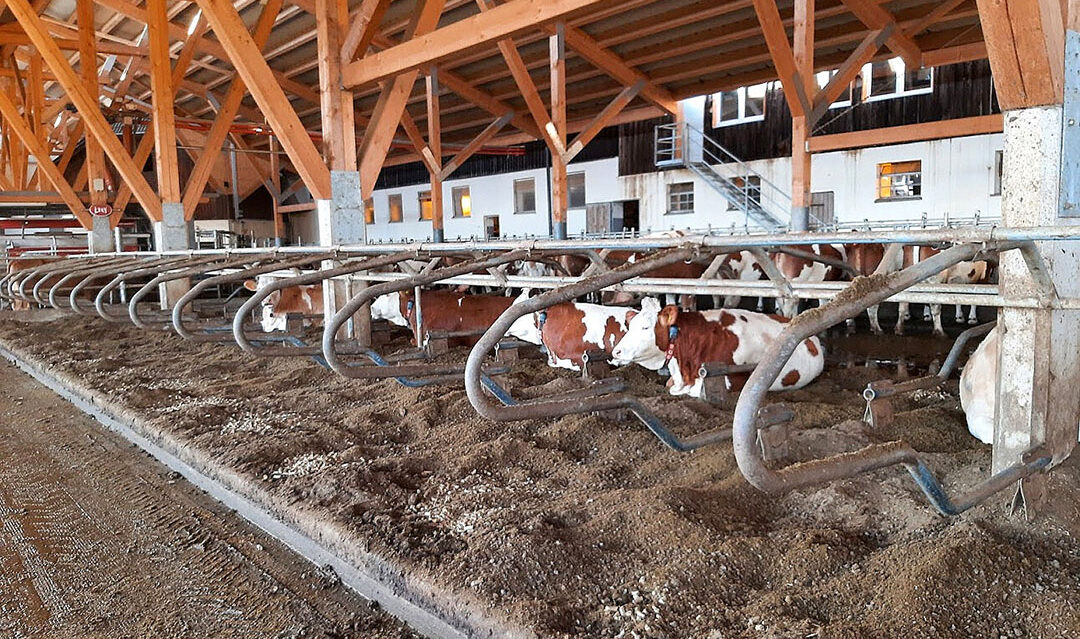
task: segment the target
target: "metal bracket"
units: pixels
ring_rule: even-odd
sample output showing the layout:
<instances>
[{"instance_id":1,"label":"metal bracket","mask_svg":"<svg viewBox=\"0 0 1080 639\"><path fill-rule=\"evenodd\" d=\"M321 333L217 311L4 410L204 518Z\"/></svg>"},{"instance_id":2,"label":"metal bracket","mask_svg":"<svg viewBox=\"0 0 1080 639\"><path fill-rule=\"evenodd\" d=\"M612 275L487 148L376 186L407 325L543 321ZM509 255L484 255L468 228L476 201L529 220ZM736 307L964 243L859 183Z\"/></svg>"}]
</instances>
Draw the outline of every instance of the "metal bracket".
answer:
<instances>
[{"instance_id":1,"label":"metal bracket","mask_svg":"<svg viewBox=\"0 0 1080 639\"><path fill-rule=\"evenodd\" d=\"M610 365L611 355L607 351L600 349L592 349L584 352L582 356L582 379L588 381L597 380L607 378L610 374L611 370Z\"/></svg>"}]
</instances>

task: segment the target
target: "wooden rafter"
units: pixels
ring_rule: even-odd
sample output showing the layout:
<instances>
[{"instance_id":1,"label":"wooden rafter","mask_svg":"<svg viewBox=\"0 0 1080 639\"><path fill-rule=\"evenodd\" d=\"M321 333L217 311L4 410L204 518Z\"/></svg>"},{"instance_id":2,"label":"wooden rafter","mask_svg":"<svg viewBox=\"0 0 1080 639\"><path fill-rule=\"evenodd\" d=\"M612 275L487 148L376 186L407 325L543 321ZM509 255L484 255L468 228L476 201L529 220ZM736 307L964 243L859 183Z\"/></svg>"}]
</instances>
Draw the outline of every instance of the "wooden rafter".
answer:
<instances>
[{"instance_id":1,"label":"wooden rafter","mask_svg":"<svg viewBox=\"0 0 1080 639\"><path fill-rule=\"evenodd\" d=\"M874 0L841 0L869 29L878 30L884 29L888 24L895 24L895 18ZM922 67L922 54L921 50L911 37L895 28L887 41L887 46L904 60L905 64L910 68L915 69Z\"/></svg>"},{"instance_id":2,"label":"wooden rafter","mask_svg":"<svg viewBox=\"0 0 1080 639\"><path fill-rule=\"evenodd\" d=\"M645 80L640 80L634 84L622 90L585 128L580 131L573 141L568 144L566 152L563 157L565 162L569 163L584 149L586 145L610 123L638 94L645 86Z\"/></svg>"},{"instance_id":3,"label":"wooden rafter","mask_svg":"<svg viewBox=\"0 0 1080 639\"><path fill-rule=\"evenodd\" d=\"M491 123L486 128L443 166L440 176L442 180L448 179L464 162L478 151L512 120L513 113L509 111Z\"/></svg>"},{"instance_id":4,"label":"wooden rafter","mask_svg":"<svg viewBox=\"0 0 1080 639\"><path fill-rule=\"evenodd\" d=\"M199 5L228 54L228 58L235 67L270 124L296 169L316 199L330 199L330 179L329 172L319 153L281 87L271 80L274 75L232 4L222 0L198 0Z\"/></svg>"},{"instance_id":5,"label":"wooden rafter","mask_svg":"<svg viewBox=\"0 0 1080 639\"><path fill-rule=\"evenodd\" d=\"M366 52L376 35L386 10L390 4L389 0L363 0L357 12L350 17L351 25L342 43L340 58L344 61L352 61L358 52L362 54Z\"/></svg>"},{"instance_id":6,"label":"wooden rafter","mask_svg":"<svg viewBox=\"0 0 1080 639\"><path fill-rule=\"evenodd\" d=\"M170 45L167 25L166 0L147 0L151 77L153 92L153 117L152 124L154 141L158 189L163 202L180 203L180 190L174 114L174 94L170 61Z\"/></svg>"},{"instance_id":7,"label":"wooden rafter","mask_svg":"<svg viewBox=\"0 0 1080 639\"><path fill-rule=\"evenodd\" d=\"M797 117L805 115L810 109L810 102L805 90L806 84L798 72L793 51L774 0L753 0L753 4L771 57L784 90L784 94L793 115Z\"/></svg>"}]
</instances>

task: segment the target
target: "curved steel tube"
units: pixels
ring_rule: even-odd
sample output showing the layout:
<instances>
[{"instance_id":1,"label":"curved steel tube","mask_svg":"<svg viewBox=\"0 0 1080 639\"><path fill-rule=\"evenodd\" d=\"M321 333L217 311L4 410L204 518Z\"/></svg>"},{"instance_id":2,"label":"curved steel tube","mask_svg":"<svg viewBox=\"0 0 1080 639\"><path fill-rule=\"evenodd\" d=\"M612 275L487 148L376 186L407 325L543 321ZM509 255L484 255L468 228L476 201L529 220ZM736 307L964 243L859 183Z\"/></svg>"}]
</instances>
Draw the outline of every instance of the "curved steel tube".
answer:
<instances>
[{"instance_id":1,"label":"curved steel tube","mask_svg":"<svg viewBox=\"0 0 1080 639\"><path fill-rule=\"evenodd\" d=\"M132 270L126 270L118 274L99 291L95 299L94 305L98 315L107 321L114 322L130 321L128 314L116 315L109 311L105 300L110 293L121 285L132 279L160 274L162 270L162 264L151 267L145 267ZM178 262L174 265L167 265L166 271L179 266L188 266L221 260L219 256L198 258L186 257L178 258ZM114 305L127 307L127 303Z\"/></svg>"},{"instance_id":2,"label":"curved steel tube","mask_svg":"<svg viewBox=\"0 0 1080 639\"><path fill-rule=\"evenodd\" d=\"M224 335L217 331L194 333L184 323L183 310L191 303L208 287L220 284L233 282L280 270L304 266L335 257L333 252L307 255L297 258L287 259L288 256L276 257L271 261L233 273L218 275L200 281L181 297L174 306L171 314L173 327L180 336L192 341L203 342L231 341L231 334ZM230 330L231 324L211 328Z\"/></svg>"},{"instance_id":3,"label":"curved steel tube","mask_svg":"<svg viewBox=\"0 0 1080 639\"><path fill-rule=\"evenodd\" d=\"M47 278L54 274L61 273L74 268L83 268L87 265L95 263L92 259L88 261L83 260L75 261L59 260L55 262L17 273L9 282L8 286L13 299L17 298L28 303L38 303L26 289L28 283L35 282L36 278Z\"/></svg>"},{"instance_id":4,"label":"curved steel tube","mask_svg":"<svg viewBox=\"0 0 1080 639\"><path fill-rule=\"evenodd\" d=\"M14 301L17 299L27 302L31 301L19 287L29 278L55 270L62 270L68 264L61 258L55 261L35 267L13 273L9 273L4 276L3 286L0 290L0 295L9 301Z\"/></svg>"},{"instance_id":5,"label":"curved steel tube","mask_svg":"<svg viewBox=\"0 0 1080 639\"><path fill-rule=\"evenodd\" d=\"M59 280L50 287L47 297L43 299L41 290L44 283L49 280L51 276L46 276L37 282L32 290L34 299L42 305L49 305L56 309L62 310L57 295L61 287L69 281L78 277L82 277L89 273L94 272L106 266L112 266L120 264L130 264L139 258L116 258L97 264L84 264L69 271L63 272Z\"/></svg>"},{"instance_id":6,"label":"curved steel tube","mask_svg":"<svg viewBox=\"0 0 1080 639\"><path fill-rule=\"evenodd\" d=\"M480 269L485 269L528 257L528 252L522 249L422 272L412 277L368 287L352 298L325 324L322 342L323 357L335 372L350 379L369 379L396 376L458 375L462 372L461 366L441 366L428 364L388 367L366 366L351 366L338 357L336 341L336 335L341 326L363 306L381 295L426 285Z\"/></svg>"},{"instance_id":7,"label":"curved steel tube","mask_svg":"<svg viewBox=\"0 0 1080 639\"><path fill-rule=\"evenodd\" d=\"M274 254L248 254L229 260L227 255L213 255L214 261L197 266L176 271L170 271L160 274L145 284L132 295L128 303L128 316L133 323L140 328L151 330L168 330L172 329L171 315L166 311L163 316L150 321L157 322L153 325L139 313L138 304L161 284L170 281L187 278L218 270L252 263L267 259ZM103 308L98 308L100 314Z\"/></svg>"},{"instance_id":8,"label":"curved steel tube","mask_svg":"<svg viewBox=\"0 0 1080 639\"><path fill-rule=\"evenodd\" d=\"M699 252L694 246L663 251L633 263L626 263L614 269L570 285L565 286L513 305L501 314L470 352L465 368L465 383L467 394L473 406L481 416L498 421L510 421L558 417L570 414L624 409L632 412L662 443L679 452L685 452L731 438L731 431L724 429L702 433L682 440L668 429L634 397L617 393L623 390L620 380L602 380L577 393L565 393L551 399L540 399L514 405L497 405L485 394L481 368L488 355L518 318L645 274L657 268L692 258Z\"/></svg>"},{"instance_id":9,"label":"curved steel tube","mask_svg":"<svg viewBox=\"0 0 1080 639\"><path fill-rule=\"evenodd\" d=\"M159 267L177 263L187 258L169 257L157 258L159 259L141 260L134 264L127 264L118 266L104 267L95 270L87 275L72 288L68 296L68 302L70 307L75 313L86 316L95 315L91 311L82 307L78 301L78 296L90 283L105 277L112 276L118 272L122 273L134 268L145 270L150 267Z\"/></svg>"},{"instance_id":10,"label":"curved steel tube","mask_svg":"<svg viewBox=\"0 0 1080 639\"><path fill-rule=\"evenodd\" d=\"M935 508L944 515L953 515L964 511L1018 480L1049 466L1050 455L1033 454L1030 462L1011 467L991 477L958 501L953 501L913 448L901 441L869 446L858 451L797 464L780 470L772 470L766 466L756 441L759 410L768 390L800 343L834 325L959 262L969 260L984 250L1011 250L1016 244L1001 244L989 247L967 244L950 248L922 262L892 274L857 278L848 289L824 306L807 311L791 321L768 351L743 388L735 409L733 427L734 452L741 472L753 486L767 493L779 493L850 477L897 464L903 464Z\"/></svg>"},{"instance_id":11,"label":"curved steel tube","mask_svg":"<svg viewBox=\"0 0 1080 639\"><path fill-rule=\"evenodd\" d=\"M297 344L290 346L258 346L247 336L244 330L245 318L259 306L261 302L273 293L293 286L312 285L335 277L395 264L414 257L412 254L398 254L352 261L341 266L289 278L280 279L256 291L239 309L233 317L232 330L235 341L244 350L255 355L272 357L322 354L322 347Z\"/></svg>"}]
</instances>

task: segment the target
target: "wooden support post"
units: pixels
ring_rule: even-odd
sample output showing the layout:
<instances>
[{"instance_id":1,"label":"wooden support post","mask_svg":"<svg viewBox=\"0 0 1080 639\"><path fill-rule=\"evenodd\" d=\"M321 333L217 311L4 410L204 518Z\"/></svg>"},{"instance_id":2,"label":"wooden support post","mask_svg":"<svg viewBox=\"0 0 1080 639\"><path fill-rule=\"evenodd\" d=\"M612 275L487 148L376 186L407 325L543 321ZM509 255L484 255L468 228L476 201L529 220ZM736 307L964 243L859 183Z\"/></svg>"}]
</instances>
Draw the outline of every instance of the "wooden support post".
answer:
<instances>
[{"instance_id":1,"label":"wooden support post","mask_svg":"<svg viewBox=\"0 0 1080 639\"><path fill-rule=\"evenodd\" d=\"M432 216L432 241L439 243L445 241L443 183L441 178L442 164L441 129L438 71L436 67L431 67L426 78L428 137L428 146L434 165L429 169Z\"/></svg>"},{"instance_id":2,"label":"wooden support post","mask_svg":"<svg viewBox=\"0 0 1080 639\"><path fill-rule=\"evenodd\" d=\"M30 108L27 112L31 115L31 125L42 147L46 147L47 136L46 124L44 120L44 83L41 56L35 53L30 59L29 70L29 84L28 89L30 100ZM39 166L34 177L34 185L39 190L44 190L47 182Z\"/></svg>"},{"instance_id":3,"label":"wooden support post","mask_svg":"<svg viewBox=\"0 0 1080 639\"><path fill-rule=\"evenodd\" d=\"M792 231L809 231L812 192L811 179L811 155L808 150L808 140L810 136L812 124L808 122L807 114L792 116L792 197L790 227ZM814 0L798 0L794 7L794 43L793 50L795 65L807 96L815 93L814 79L814 40L815 6Z\"/></svg>"},{"instance_id":4,"label":"wooden support post","mask_svg":"<svg viewBox=\"0 0 1080 639\"><path fill-rule=\"evenodd\" d=\"M549 53L551 88L551 105L552 117L549 125L549 135L557 141L557 148L563 151L551 153L552 172L552 225L554 239L566 239L567 235L568 190L567 183L567 161L565 157L567 127L566 116L565 28L561 23L557 25L555 34L549 37Z\"/></svg>"},{"instance_id":5,"label":"wooden support post","mask_svg":"<svg viewBox=\"0 0 1080 639\"><path fill-rule=\"evenodd\" d=\"M810 110L810 104L806 89L805 81L801 78L775 0L752 0L768 48L790 109L794 116L803 116Z\"/></svg>"},{"instance_id":6,"label":"wooden support post","mask_svg":"<svg viewBox=\"0 0 1080 639\"><path fill-rule=\"evenodd\" d=\"M279 156L280 148L276 138L272 135L269 140L270 158L270 179L276 193L272 203L272 210L274 226L275 246L284 246L287 240L287 232L283 214L281 210L281 201L280 160Z\"/></svg>"},{"instance_id":7,"label":"wooden support post","mask_svg":"<svg viewBox=\"0 0 1080 639\"><path fill-rule=\"evenodd\" d=\"M98 73L96 47L96 30L94 20L94 0L76 0L76 6L79 40L79 62L81 75L87 91L92 97L96 108L99 100ZM103 149L94 136L88 136L86 143L86 165L91 204L102 205L106 203L107 195L105 190L104 175L105 167Z\"/></svg>"},{"instance_id":8,"label":"wooden support post","mask_svg":"<svg viewBox=\"0 0 1080 639\"><path fill-rule=\"evenodd\" d=\"M172 69L170 65L170 48L166 0L147 0L148 34L149 39L153 113L153 130L158 188L163 203L179 204L181 200L174 114L174 91L172 81Z\"/></svg>"},{"instance_id":9,"label":"wooden support post","mask_svg":"<svg viewBox=\"0 0 1080 639\"><path fill-rule=\"evenodd\" d=\"M338 0L315 0L317 36L317 50L320 90L323 146L324 157L331 171L349 169L345 162L346 152L346 128L352 131L352 122L343 120L343 105L340 68L341 70L341 30L338 14Z\"/></svg>"}]
</instances>

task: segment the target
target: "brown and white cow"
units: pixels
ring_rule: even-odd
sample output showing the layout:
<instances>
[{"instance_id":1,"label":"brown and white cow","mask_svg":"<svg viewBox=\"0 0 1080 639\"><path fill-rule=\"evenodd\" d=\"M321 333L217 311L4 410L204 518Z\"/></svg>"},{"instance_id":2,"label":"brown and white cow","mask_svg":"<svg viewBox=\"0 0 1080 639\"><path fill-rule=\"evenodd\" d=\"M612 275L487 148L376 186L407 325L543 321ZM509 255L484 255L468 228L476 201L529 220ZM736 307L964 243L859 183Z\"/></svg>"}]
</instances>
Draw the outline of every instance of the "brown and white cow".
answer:
<instances>
[{"instance_id":1,"label":"brown and white cow","mask_svg":"<svg viewBox=\"0 0 1080 639\"><path fill-rule=\"evenodd\" d=\"M737 365L758 363L782 331L787 319L739 309L729 309L698 312L682 312L675 306L667 306L662 309L656 299L648 298L643 301L641 311L632 316L626 334L613 351L614 359L637 363L654 371L667 366L670 373L669 392L673 395L687 395L700 398L702 389L699 367L705 363L720 363ZM812 337L801 343L769 390L794 390L807 385L824 370L824 354L818 337ZM748 375L730 375L726 381L730 390L740 390Z\"/></svg>"},{"instance_id":2,"label":"brown and white cow","mask_svg":"<svg viewBox=\"0 0 1080 639\"><path fill-rule=\"evenodd\" d=\"M880 262L873 272L877 274L890 274L919 263L939 253L941 249L929 246L895 246L884 249ZM960 262L927 280L938 283L971 284L987 281L991 270L988 262L979 260ZM933 320L933 334L940 337L945 336L942 321L940 304L929 304L924 310L924 318ZM898 319L895 329L896 335L903 335L905 321L910 319L909 303L900 301ZM872 330L877 334L883 334L878 318L878 306L873 306L868 309ZM976 309L972 306L970 323L977 323ZM957 311L958 322L962 321L961 309L958 304Z\"/></svg>"},{"instance_id":3,"label":"brown and white cow","mask_svg":"<svg viewBox=\"0 0 1080 639\"><path fill-rule=\"evenodd\" d=\"M424 290L421 294L420 312L423 330L428 331L455 332L475 331L488 328L514 302L513 298L494 295L472 295L462 292L446 290ZM383 319L415 331L417 317L413 292L408 291L391 293L380 296L372 302L371 311L373 319ZM456 346L474 345L479 336L453 337L449 345Z\"/></svg>"},{"instance_id":4,"label":"brown and white cow","mask_svg":"<svg viewBox=\"0 0 1080 639\"><path fill-rule=\"evenodd\" d=\"M771 256L778 269L793 283L817 283L827 281L838 281L844 278L845 272L840 268L809 259L775 251ZM843 245L819 244L797 246L791 247L800 251L843 262L846 258ZM799 299L777 301L777 312L788 318L794 317L798 313Z\"/></svg>"},{"instance_id":5,"label":"brown and white cow","mask_svg":"<svg viewBox=\"0 0 1080 639\"><path fill-rule=\"evenodd\" d=\"M725 255L721 263L719 274L723 279L742 281L756 281L766 278L765 273L756 256L750 251L743 250ZM737 308L741 301L740 296L730 295L724 297L723 308ZM763 298L759 297L757 307L758 312L763 311ZM714 306L719 306L714 297Z\"/></svg>"},{"instance_id":6,"label":"brown and white cow","mask_svg":"<svg viewBox=\"0 0 1080 639\"><path fill-rule=\"evenodd\" d=\"M323 286L319 284L286 287L272 293L263 300L262 305L261 325L264 332L285 331L288 314L300 314L306 316L321 317L324 313ZM257 291L282 278L282 273L258 275L256 280L248 280L244 282L244 287L252 291ZM297 271L286 275L291 277L301 274ZM311 319L305 319L305 326L310 323Z\"/></svg>"},{"instance_id":7,"label":"brown and white cow","mask_svg":"<svg viewBox=\"0 0 1080 639\"><path fill-rule=\"evenodd\" d=\"M582 369L584 352L591 350L604 350L610 354L626 333L629 320L636 312L632 309L586 303L566 302L520 318L511 326L507 334L527 342L544 346L547 352L549 366L578 371ZM527 291L515 301L527 299ZM626 363L612 360L616 364Z\"/></svg>"},{"instance_id":8,"label":"brown and white cow","mask_svg":"<svg viewBox=\"0 0 1080 639\"><path fill-rule=\"evenodd\" d=\"M37 259L28 258L24 259L13 259L8 262L7 275L13 275L18 272L31 270L52 263L56 259ZM31 303L17 297L13 297L11 301L12 310L18 311L31 309ZM8 281L11 281L9 276Z\"/></svg>"}]
</instances>

